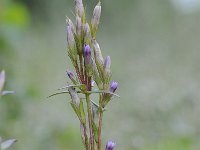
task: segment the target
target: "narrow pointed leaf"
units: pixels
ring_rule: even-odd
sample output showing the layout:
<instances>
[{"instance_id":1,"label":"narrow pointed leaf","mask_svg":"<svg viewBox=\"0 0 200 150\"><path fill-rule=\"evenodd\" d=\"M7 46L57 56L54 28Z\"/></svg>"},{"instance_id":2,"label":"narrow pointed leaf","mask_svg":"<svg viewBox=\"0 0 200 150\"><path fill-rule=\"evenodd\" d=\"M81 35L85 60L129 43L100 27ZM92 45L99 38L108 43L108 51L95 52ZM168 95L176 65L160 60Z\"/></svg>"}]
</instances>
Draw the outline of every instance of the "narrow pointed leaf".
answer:
<instances>
[{"instance_id":1,"label":"narrow pointed leaf","mask_svg":"<svg viewBox=\"0 0 200 150\"><path fill-rule=\"evenodd\" d=\"M85 114L84 109L83 101L81 99L79 108L80 112L80 115L82 123L83 124L87 123L86 122Z\"/></svg>"},{"instance_id":2,"label":"narrow pointed leaf","mask_svg":"<svg viewBox=\"0 0 200 150\"><path fill-rule=\"evenodd\" d=\"M58 95L66 93L70 93L67 91L60 91L62 92L58 92L51 95L46 98L48 98Z\"/></svg>"},{"instance_id":3,"label":"narrow pointed leaf","mask_svg":"<svg viewBox=\"0 0 200 150\"><path fill-rule=\"evenodd\" d=\"M81 120L80 113L80 112L77 107L74 103L70 102L71 105L79 119L81 122L80 118Z\"/></svg>"},{"instance_id":4,"label":"narrow pointed leaf","mask_svg":"<svg viewBox=\"0 0 200 150\"><path fill-rule=\"evenodd\" d=\"M62 87L56 90L68 89L66 88L75 87L83 87L85 85L83 84L78 84L76 85L70 85Z\"/></svg>"},{"instance_id":5,"label":"narrow pointed leaf","mask_svg":"<svg viewBox=\"0 0 200 150\"><path fill-rule=\"evenodd\" d=\"M105 93L110 94L117 97L121 97L120 96L116 94L109 91L100 90L96 90L94 91L89 91L88 93L92 94L93 93Z\"/></svg>"},{"instance_id":6,"label":"narrow pointed leaf","mask_svg":"<svg viewBox=\"0 0 200 150\"><path fill-rule=\"evenodd\" d=\"M95 141L97 144L98 140L98 129L97 125L93 122L93 127L92 125L94 134Z\"/></svg>"}]
</instances>

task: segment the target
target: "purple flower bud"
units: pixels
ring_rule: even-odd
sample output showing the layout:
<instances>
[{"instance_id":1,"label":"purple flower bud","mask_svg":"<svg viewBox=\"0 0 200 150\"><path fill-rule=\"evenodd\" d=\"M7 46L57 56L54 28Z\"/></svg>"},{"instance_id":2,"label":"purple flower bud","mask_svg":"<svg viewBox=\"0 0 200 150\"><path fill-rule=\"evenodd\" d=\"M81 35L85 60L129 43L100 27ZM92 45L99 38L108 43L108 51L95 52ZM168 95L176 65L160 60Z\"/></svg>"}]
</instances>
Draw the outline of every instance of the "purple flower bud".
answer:
<instances>
[{"instance_id":1,"label":"purple flower bud","mask_svg":"<svg viewBox=\"0 0 200 150\"><path fill-rule=\"evenodd\" d=\"M91 21L91 22L93 29L97 30L100 20L101 12L101 3L99 2L95 7L93 13L93 17Z\"/></svg>"},{"instance_id":2,"label":"purple flower bud","mask_svg":"<svg viewBox=\"0 0 200 150\"><path fill-rule=\"evenodd\" d=\"M116 144L116 143L112 141L108 141L106 145L106 150L113 150Z\"/></svg>"},{"instance_id":3,"label":"purple flower bud","mask_svg":"<svg viewBox=\"0 0 200 150\"><path fill-rule=\"evenodd\" d=\"M67 17L66 18L66 25L71 27L71 28L74 34L75 31L73 22Z\"/></svg>"},{"instance_id":4,"label":"purple flower bud","mask_svg":"<svg viewBox=\"0 0 200 150\"><path fill-rule=\"evenodd\" d=\"M79 38L81 36L82 26L81 18L78 16L76 18L76 33Z\"/></svg>"},{"instance_id":5,"label":"purple flower bud","mask_svg":"<svg viewBox=\"0 0 200 150\"><path fill-rule=\"evenodd\" d=\"M91 35L90 27L88 23L86 23L85 25L84 23L83 31L84 29L84 34L85 42L88 43L90 42L92 38Z\"/></svg>"},{"instance_id":6,"label":"purple flower bud","mask_svg":"<svg viewBox=\"0 0 200 150\"><path fill-rule=\"evenodd\" d=\"M96 40L93 40L94 50L95 58L97 62L98 65L103 67L104 60L102 55L100 47Z\"/></svg>"},{"instance_id":7,"label":"purple flower bud","mask_svg":"<svg viewBox=\"0 0 200 150\"><path fill-rule=\"evenodd\" d=\"M67 71L67 74L70 79L73 80L75 77L74 73L71 71Z\"/></svg>"},{"instance_id":8,"label":"purple flower bud","mask_svg":"<svg viewBox=\"0 0 200 150\"><path fill-rule=\"evenodd\" d=\"M72 27L71 26L67 26L67 40L68 46L71 50L74 49L75 45L75 41L73 32L72 31Z\"/></svg>"},{"instance_id":9,"label":"purple flower bud","mask_svg":"<svg viewBox=\"0 0 200 150\"><path fill-rule=\"evenodd\" d=\"M115 92L118 86L118 82L112 81L110 85L110 87L109 91L113 93Z\"/></svg>"},{"instance_id":10,"label":"purple flower bud","mask_svg":"<svg viewBox=\"0 0 200 150\"><path fill-rule=\"evenodd\" d=\"M3 89L5 81L5 71L4 70L0 72L0 94Z\"/></svg>"},{"instance_id":11,"label":"purple flower bud","mask_svg":"<svg viewBox=\"0 0 200 150\"><path fill-rule=\"evenodd\" d=\"M91 64L91 49L89 45L87 44L85 44L84 47L84 56L86 65Z\"/></svg>"},{"instance_id":12,"label":"purple flower bud","mask_svg":"<svg viewBox=\"0 0 200 150\"><path fill-rule=\"evenodd\" d=\"M75 0L75 8L76 14L80 16L82 18L83 18L85 14L84 13L84 9L83 5L82 0Z\"/></svg>"},{"instance_id":13,"label":"purple flower bud","mask_svg":"<svg viewBox=\"0 0 200 150\"><path fill-rule=\"evenodd\" d=\"M105 60L104 65L105 70L110 70L111 62L110 56L107 56Z\"/></svg>"},{"instance_id":14,"label":"purple flower bud","mask_svg":"<svg viewBox=\"0 0 200 150\"><path fill-rule=\"evenodd\" d=\"M87 36L88 33L90 33L90 28L88 23L84 24L84 32Z\"/></svg>"}]
</instances>

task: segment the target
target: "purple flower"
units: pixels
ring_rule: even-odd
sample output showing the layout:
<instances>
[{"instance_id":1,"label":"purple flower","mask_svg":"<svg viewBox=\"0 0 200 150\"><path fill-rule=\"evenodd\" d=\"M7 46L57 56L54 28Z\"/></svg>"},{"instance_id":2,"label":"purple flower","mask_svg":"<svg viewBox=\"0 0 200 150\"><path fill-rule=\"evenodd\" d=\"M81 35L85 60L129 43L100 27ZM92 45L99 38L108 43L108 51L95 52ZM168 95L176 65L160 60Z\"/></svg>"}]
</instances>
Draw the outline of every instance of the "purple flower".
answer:
<instances>
[{"instance_id":1,"label":"purple flower","mask_svg":"<svg viewBox=\"0 0 200 150\"><path fill-rule=\"evenodd\" d=\"M116 144L116 143L112 141L108 141L106 145L106 150L113 150Z\"/></svg>"},{"instance_id":2,"label":"purple flower","mask_svg":"<svg viewBox=\"0 0 200 150\"><path fill-rule=\"evenodd\" d=\"M118 86L118 82L112 81L110 85L110 87L109 91L113 93L114 93Z\"/></svg>"},{"instance_id":3,"label":"purple flower","mask_svg":"<svg viewBox=\"0 0 200 150\"><path fill-rule=\"evenodd\" d=\"M84 56L86 65L90 64L91 62L91 49L89 45L87 44L85 44L84 47Z\"/></svg>"}]
</instances>

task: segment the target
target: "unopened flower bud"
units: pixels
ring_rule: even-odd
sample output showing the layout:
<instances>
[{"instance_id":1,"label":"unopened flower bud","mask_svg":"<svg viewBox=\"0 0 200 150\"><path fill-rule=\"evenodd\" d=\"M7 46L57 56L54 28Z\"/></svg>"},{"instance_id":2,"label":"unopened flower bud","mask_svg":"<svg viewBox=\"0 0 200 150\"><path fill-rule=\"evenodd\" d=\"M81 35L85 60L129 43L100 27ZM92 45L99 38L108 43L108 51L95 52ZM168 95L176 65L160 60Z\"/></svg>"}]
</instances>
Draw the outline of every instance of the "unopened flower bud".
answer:
<instances>
[{"instance_id":1,"label":"unopened flower bud","mask_svg":"<svg viewBox=\"0 0 200 150\"><path fill-rule=\"evenodd\" d=\"M69 87L68 90L72 100L72 103L76 105L77 106L81 105L80 104L80 98L78 96L77 91L76 93L75 88L71 87Z\"/></svg>"},{"instance_id":2,"label":"unopened flower bud","mask_svg":"<svg viewBox=\"0 0 200 150\"><path fill-rule=\"evenodd\" d=\"M99 2L95 7L93 13L93 17L91 21L92 28L95 36L96 33L97 28L98 30L99 21L100 23L101 9L101 3Z\"/></svg>"},{"instance_id":3,"label":"unopened flower bud","mask_svg":"<svg viewBox=\"0 0 200 150\"><path fill-rule=\"evenodd\" d=\"M107 56L104 63L104 71L105 75L104 73L105 77L105 78L109 78L110 76L110 71L111 61L110 56Z\"/></svg>"},{"instance_id":4,"label":"unopened flower bud","mask_svg":"<svg viewBox=\"0 0 200 150\"><path fill-rule=\"evenodd\" d=\"M100 47L96 40L93 40L94 51L95 59L98 64L98 65L103 66L104 62L104 61L101 51Z\"/></svg>"},{"instance_id":5,"label":"unopened flower bud","mask_svg":"<svg viewBox=\"0 0 200 150\"><path fill-rule=\"evenodd\" d=\"M91 64L92 59L91 58L91 49L89 45L87 44L85 44L84 47L84 56L86 65Z\"/></svg>"},{"instance_id":6,"label":"unopened flower bud","mask_svg":"<svg viewBox=\"0 0 200 150\"><path fill-rule=\"evenodd\" d=\"M73 22L71 20L71 18L70 20L67 16L66 19L66 25L71 27L71 28L73 32L74 34L75 32L75 30Z\"/></svg>"},{"instance_id":7,"label":"unopened flower bud","mask_svg":"<svg viewBox=\"0 0 200 150\"><path fill-rule=\"evenodd\" d=\"M83 19L85 15L84 10L84 9L83 5L82 0L75 0L75 10L77 15L78 15Z\"/></svg>"},{"instance_id":8,"label":"unopened flower bud","mask_svg":"<svg viewBox=\"0 0 200 150\"><path fill-rule=\"evenodd\" d=\"M74 35L72 31L72 27L71 26L67 26L67 41L69 49L73 50L75 47L75 42Z\"/></svg>"},{"instance_id":9,"label":"unopened flower bud","mask_svg":"<svg viewBox=\"0 0 200 150\"><path fill-rule=\"evenodd\" d=\"M73 72L68 70L67 73L67 74L71 81L75 84L77 84L77 81L75 76Z\"/></svg>"},{"instance_id":10,"label":"unopened flower bud","mask_svg":"<svg viewBox=\"0 0 200 150\"><path fill-rule=\"evenodd\" d=\"M4 70L0 72L0 94L2 92L5 82L5 71Z\"/></svg>"},{"instance_id":11,"label":"unopened flower bud","mask_svg":"<svg viewBox=\"0 0 200 150\"><path fill-rule=\"evenodd\" d=\"M112 141L108 141L106 145L106 150L114 150L114 148L116 144L116 143Z\"/></svg>"},{"instance_id":12,"label":"unopened flower bud","mask_svg":"<svg viewBox=\"0 0 200 150\"><path fill-rule=\"evenodd\" d=\"M86 35L90 32L90 28L88 23L87 23L85 24L84 25L84 34Z\"/></svg>"},{"instance_id":13,"label":"unopened flower bud","mask_svg":"<svg viewBox=\"0 0 200 150\"><path fill-rule=\"evenodd\" d=\"M111 63L111 61L110 56L107 56L104 63L104 68L106 69L110 69Z\"/></svg>"},{"instance_id":14,"label":"unopened flower bud","mask_svg":"<svg viewBox=\"0 0 200 150\"><path fill-rule=\"evenodd\" d=\"M82 24L81 19L79 16L76 16L76 33L79 38L81 37L82 28Z\"/></svg>"},{"instance_id":15,"label":"unopened flower bud","mask_svg":"<svg viewBox=\"0 0 200 150\"><path fill-rule=\"evenodd\" d=\"M90 28L88 23L84 24L83 31L84 29L84 39L86 43L89 43L91 40L92 39L91 36Z\"/></svg>"},{"instance_id":16,"label":"unopened flower bud","mask_svg":"<svg viewBox=\"0 0 200 150\"><path fill-rule=\"evenodd\" d=\"M112 81L110 85L110 87L109 91L113 93L115 92L118 87L118 82Z\"/></svg>"},{"instance_id":17,"label":"unopened flower bud","mask_svg":"<svg viewBox=\"0 0 200 150\"><path fill-rule=\"evenodd\" d=\"M67 74L68 76L71 80L75 77L72 71L67 71Z\"/></svg>"}]
</instances>

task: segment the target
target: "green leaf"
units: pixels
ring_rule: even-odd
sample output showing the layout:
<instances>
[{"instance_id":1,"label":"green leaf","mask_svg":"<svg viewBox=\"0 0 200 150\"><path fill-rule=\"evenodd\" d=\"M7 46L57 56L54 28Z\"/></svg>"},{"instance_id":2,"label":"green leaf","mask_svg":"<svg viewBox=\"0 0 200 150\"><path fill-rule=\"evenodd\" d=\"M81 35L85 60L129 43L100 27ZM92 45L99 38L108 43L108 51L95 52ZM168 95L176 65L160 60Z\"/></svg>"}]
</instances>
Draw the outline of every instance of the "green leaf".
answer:
<instances>
[{"instance_id":1,"label":"green leaf","mask_svg":"<svg viewBox=\"0 0 200 150\"><path fill-rule=\"evenodd\" d=\"M109 91L101 90L96 90L92 91L88 91L89 94L96 93L105 93L110 94L117 97L121 97L120 96L116 94Z\"/></svg>"},{"instance_id":2,"label":"green leaf","mask_svg":"<svg viewBox=\"0 0 200 150\"><path fill-rule=\"evenodd\" d=\"M86 121L84 109L83 101L81 99L79 108L80 114L80 116L82 124L86 124Z\"/></svg>"},{"instance_id":3,"label":"green leaf","mask_svg":"<svg viewBox=\"0 0 200 150\"><path fill-rule=\"evenodd\" d=\"M98 140L98 128L94 122L93 123L93 127L92 125L94 134L95 141L97 144Z\"/></svg>"},{"instance_id":4,"label":"green leaf","mask_svg":"<svg viewBox=\"0 0 200 150\"><path fill-rule=\"evenodd\" d=\"M51 95L46 98L49 98L53 96L60 95L60 94L69 93L68 91L60 91L62 92L58 92Z\"/></svg>"},{"instance_id":5,"label":"green leaf","mask_svg":"<svg viewBox=\"0 0 200 150\"><path fill-rule=\"evenodd\" d=\"M81 122L80 112L77 106L72 102L70 102L71 105L79 119Z\"/></svg>"},{"instance_id":6,"label":"green leaf","mask_svg":"<svg viewBox=\"0 0 200 150\"><path fill-rule=\"evenodd\" d=\"M66 89L72 87L82 87L86 85L83 84L79 84L75 85L70 85L59 88L58 90L61 90Z\"/></svg>"}]
</instances>

